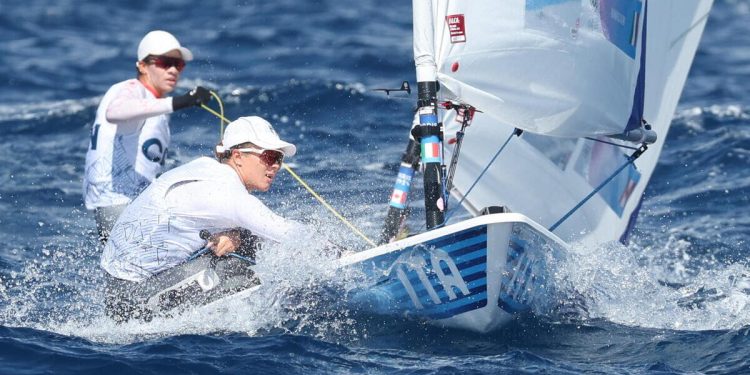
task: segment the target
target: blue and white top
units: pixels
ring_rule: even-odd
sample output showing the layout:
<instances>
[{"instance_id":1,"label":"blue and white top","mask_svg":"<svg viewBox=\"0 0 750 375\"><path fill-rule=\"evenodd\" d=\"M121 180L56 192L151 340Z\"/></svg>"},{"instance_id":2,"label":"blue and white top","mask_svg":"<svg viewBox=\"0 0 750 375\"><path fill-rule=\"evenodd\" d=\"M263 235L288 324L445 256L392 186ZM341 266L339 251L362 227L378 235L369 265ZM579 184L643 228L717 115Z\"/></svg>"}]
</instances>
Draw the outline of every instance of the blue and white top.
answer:
<instances>
[{"instance_id":1,"label":"blue and white top","mask_svg":"<svg viewBox=\"0 0 750 375\"><path fill-rule=\"evenodd\" d=\"M170 138L168 114L172 112L172 98L158 98L149 89L136 79L131 79L113 85L104 95L97 110L95 122L92 128L90 145L86 157L83 190L84 201L87 209L126 204L136 197L162 170Z\"/></svg>"}]
</instances>

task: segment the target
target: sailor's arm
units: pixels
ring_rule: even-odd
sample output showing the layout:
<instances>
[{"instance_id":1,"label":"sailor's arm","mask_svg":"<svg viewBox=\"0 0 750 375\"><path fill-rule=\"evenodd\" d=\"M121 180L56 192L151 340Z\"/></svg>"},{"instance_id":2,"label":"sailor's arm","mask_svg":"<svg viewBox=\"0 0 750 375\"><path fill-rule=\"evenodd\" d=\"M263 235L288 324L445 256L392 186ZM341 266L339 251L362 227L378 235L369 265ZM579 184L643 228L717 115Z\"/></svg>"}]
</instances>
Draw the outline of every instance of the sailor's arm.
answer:
<instances>
[{"instance_id":1,"label":"sailor's arm","mask_svg":"<svg viewBox=\"0 0 750 375\"><path fill-rule=\"evenodd\" d=\"M253 234L263 239L281 243L290 241L297 234L301 231L305 231L305 226L295 221L287 219L275 213L254 196L248 194L235 205L235 213L238 224L237 226L248 229Z\"/></svg>"},{"instance_id":2,"label":"sailor's arm","mask_svg":"<svg viewBox=\"0 0 750 375\"><path fill-rule=\"evenodd\" d=\"M125 122L141 120L151 117L173 112L172 97L162 98L144 98L142 94L143 89L138 81L132 81L124 85L112 100L107 109L106 114L107 121L114 124Z\"/></svg>"},{"instance_id":3,"label":"sailor's arm","mask_svg":"<svg viewBox=\"0 0 750 375\"><path fill-rule=\"evenodd\" d=\"M208 102L211 100L211 94L209 90L203 87L198 86L185 94L173 97L157 98L142 96L143 89L142 84L136 81L132 81L127 83L117 94L108 107L105 115L108 122L116 124L124 124L137 123L150 117L171 113L175 111L194 106L199 106Z\"/></svg>"}]
</instances>

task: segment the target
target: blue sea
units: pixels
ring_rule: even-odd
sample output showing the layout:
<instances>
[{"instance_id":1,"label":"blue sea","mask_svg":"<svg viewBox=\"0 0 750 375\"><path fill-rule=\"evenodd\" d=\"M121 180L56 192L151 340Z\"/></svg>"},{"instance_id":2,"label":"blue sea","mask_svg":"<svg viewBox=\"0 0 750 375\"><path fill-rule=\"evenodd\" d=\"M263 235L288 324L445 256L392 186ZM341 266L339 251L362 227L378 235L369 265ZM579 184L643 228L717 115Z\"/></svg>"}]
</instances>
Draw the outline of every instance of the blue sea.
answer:
<instances>
[{"instance_id":1,"label":"blue sea","mask_svg":"<svg viewBox=\"0 0 750 375\"><path fill-rule=\"evenodd\" d=\"M415 96L386 95L371 89L398 87L403 79L415 83L411 44L411 2L364 0L344 3L330 0L221 1L5 0L0 4L0 249L0 374L228 373L299 374L320 373L425 374L439 373L750 374L750 49L750 0L716 0L657 168L647 190L631 244L587 249L588 256L567 267L567 274L588 303L588 315L524 315L497 332L484 335L348 311L320 282L324 260L301 251L293 258L267 257L265 270L276 285L257 300L238 304L221 314L190 314L143 323L114 324L103 315L102 282L93 215L82 206L81 183L89 131L99 99L112 83L134 77L137 43L148 30L165 29L175 34L197 57L184 71L176 94L201 84L219 93L227 118L259 114L274 123L281 136L297 144L299 153L288 164L333 206L370 237L377 238L387 209L387 202L410 127ZM287 173L281 173L270 192L258 196L284 217L312 221L332 238L357 251L368 247L321 206ZM173 114L168 169L210 153L219 136L219 120L196 107ZM418 213L409 221L418 229L423 214Z\"/></svg>"}]
</instances>

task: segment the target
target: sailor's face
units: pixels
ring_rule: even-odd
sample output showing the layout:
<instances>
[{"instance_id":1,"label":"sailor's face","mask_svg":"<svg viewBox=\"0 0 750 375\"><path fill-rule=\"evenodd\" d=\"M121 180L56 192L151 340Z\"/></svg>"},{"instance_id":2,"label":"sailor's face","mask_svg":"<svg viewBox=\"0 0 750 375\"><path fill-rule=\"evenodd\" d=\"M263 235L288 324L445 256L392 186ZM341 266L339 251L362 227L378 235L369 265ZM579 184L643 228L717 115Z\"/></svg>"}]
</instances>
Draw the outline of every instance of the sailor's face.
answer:
<instances>
[{"instance_id":1,"label":"sailor's face","mask_svg":"<svg viewBox=\"0 0 750 375\"><path fill-rule=\"evenodd\" d=\"M259 154L247 152L242 152L242 158L243 160L241 165L243 182L249 190L268 191L272 184L275 177L281 166L280 162L269 162L263 158Z\"/></svg>"},{"instance_id":2,"label":"sailor's face","mask_svg":"<svg viewBox=\"0 0 750 375\"><path fill-rule=\"evenodd\" d=\"M177 50L173 50L161 56L168 58L154 62L150 61L147 63L141 62L142 66L141 72L144 73L144 79L162 96L174 90L179 80L181 71L184 66L184 61L181 66L171 63L173 61L182 61L181 53ZM162 60L166 60L167 64L163 63ZM177 60L169 60L171 59L179 59Z\"/></svg>"}]
</instances>

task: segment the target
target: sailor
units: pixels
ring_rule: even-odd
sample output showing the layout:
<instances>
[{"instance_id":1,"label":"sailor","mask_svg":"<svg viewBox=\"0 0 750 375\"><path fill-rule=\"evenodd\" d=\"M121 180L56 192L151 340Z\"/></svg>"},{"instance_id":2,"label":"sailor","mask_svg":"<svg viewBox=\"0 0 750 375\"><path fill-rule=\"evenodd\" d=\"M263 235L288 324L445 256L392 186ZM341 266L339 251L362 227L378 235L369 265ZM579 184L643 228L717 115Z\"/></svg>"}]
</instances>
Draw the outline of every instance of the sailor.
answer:
<instances>
[{"instance_id":1,"label":"sailor","mask_svg":"<svg viewBox=\"0 0 750 375\"><path fill-rule=\"evenodd\" d=\"M160 176L123 211L113 228L99 264L112 278L110 284L119 290L142 283L148 283L149 278L171 268L184 263L195 253L206 245L218 257L237 250L240 245L241 229L249 231L263 240L284 243L303 233L310 232L305 225L283 218L272 211L250 192L269 190L281 166L283 159L296 153L296 146L280 139L270 123L258 116L241 117L226 127L221 144L217 148L217 158L202 157L169 171ZM201 232L206 230L212 234L208 241L201 238Z\"/></svg>"},{"instance_id":2,"label":"sailor","mask_svg":"<svg viewBox=\"0 0 750 375\"><path fill-rule=\"evenodd\" d=\"M97 230L102 243L106 242L110 229L121 212L162 170L170 138L168 113L208 102L211 98L209 90L199 86L182 96L164 97L173 91L187 62L193 59L192 52L181 45L173 35L165 31L155 30L146 34L140 42L137 53L137 77L114 84L105 94L98 107L95 120L91 130L90 145L86 155L83 194L86 208L95 212Z\"/></svg>"}]
</instances>

